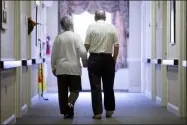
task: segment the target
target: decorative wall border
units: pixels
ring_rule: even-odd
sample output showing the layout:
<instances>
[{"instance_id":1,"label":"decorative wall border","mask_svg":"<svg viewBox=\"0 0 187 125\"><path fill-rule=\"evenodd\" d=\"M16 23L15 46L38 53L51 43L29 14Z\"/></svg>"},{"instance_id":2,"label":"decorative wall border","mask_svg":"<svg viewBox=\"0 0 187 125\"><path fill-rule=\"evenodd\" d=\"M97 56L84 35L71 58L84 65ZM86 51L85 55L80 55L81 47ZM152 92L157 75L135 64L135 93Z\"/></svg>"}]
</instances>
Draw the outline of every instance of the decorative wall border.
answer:
<instances>
[{"instance_id":1,"label":"decorative wall border","mask_svg":"<svg viewBox=\"0 0 187 125\"><path fill-rule=\"evenodd\" d=\"M187 67L187 61L185 59L183 62L182 60L182 65L183 67Z\"/></svg>"},{"instance_id":2,"label":"decorative wall border","mask_svg":"<svg viewBox=\"0 0 187 125\"><path fill-rule=\"evenodd\" d=\"M36 59L32 59L32 64L41 64L45 61L44 60L43 58L38 58Z\"/></svg>"},{"instance_id":3,"label":"decorative wall border","mask_svg":"<svg viewBox=\"0 0 187 125\"><path fill-rule=\"evenodd\" d=\"M16 60L7 60L9 61L5 60L1 60L0 63L0 69L2 70L3 68L3 70L7 69L16 68L22 66L29 66L39 64L45 63L46 59L45 61L45 58L38 58L36 59L30 59Z\"/></svg>"},{"instance_id":4,"label":"decorative wall border","mask_svg":"<svg viewBox=\"0 0 187 125\"><path fill-rule=\"evenodd\" d=\"M0 68L3 69L9 69L18 67L22 66L22 64L21 60L9 60L7 61L0 61Z\"/></svg>"},{"instance_id":5,"label":"decorative wall border","mask_svg":"<svg viewBox=\"0 0 187 125\"><path fill-rule=\"evenodd\" d=\"M146 63L151 63L151 59L147 58L149 59L146 59Z\"/></svg>"},{"instance_id":6,"label":"decorative wall border","mask_svg":"<svg viewBox=\"0 0 187 125\"><path fill-rule=\"evenodd\" d=\"M15 60L7 60L9 61L5 60L3 61L2 59L0 62L0 69L7 69L16 68L22 66L29 66L39 64L45 63L46 61L46 59L44 58L37 58L35 59L31 59ZM173 59L167 60L163 59L165 60L159 59L151 59L149 58L145 60L146 63L159 64L171 66L178 66L179 62L178 59ZM187 62L185 59L183 62L182 60L182 65L183 67L187 67L187 63L185 62Z\"/></svg>"},{"instance_id":7,"label":"decorative wall border","mask_svg":"<svg viewBox=\"0 0 187 125\"><path fill-rule=\"evenodd\" d=\"M162 59L151 59L151 63L156 64L162 64Z\"/></svg>"},{"instance_id":8,"label":"decorative wall border","mask_svg":"<svg viewBox=\"0 0 187 125\"><path fill-rule=\"evenodd\" d=\"M22 66L31 66L32 64L32 60L31 59L29 60L22 60Z\"/></svg>"},{"instance_id":9,"label":"decorative wall border","mask_svg":"<svg viewBox=\"0 0 187 125\"><path fill-rule=\"evenodd\" d=\"M162 63L163 65L174 66L178 66L178 61L179 63L178 59L171 59L169 60L163 60Z\"/></svg>"},{"instance_id":10,"label":"decorative wall border","mask_svg":"<svg viewBox=\"0 0 187 125\"><path fill-rule=\"evenodd\" d=\"M178 66L179 62L178 59L168 59L170 60L164 59L152 59L148 58L147 60L146 58L146 63L158 64L170 66ZM184 64L185 66L185 61L183 62Z\"/></svg>"}]
</instances>

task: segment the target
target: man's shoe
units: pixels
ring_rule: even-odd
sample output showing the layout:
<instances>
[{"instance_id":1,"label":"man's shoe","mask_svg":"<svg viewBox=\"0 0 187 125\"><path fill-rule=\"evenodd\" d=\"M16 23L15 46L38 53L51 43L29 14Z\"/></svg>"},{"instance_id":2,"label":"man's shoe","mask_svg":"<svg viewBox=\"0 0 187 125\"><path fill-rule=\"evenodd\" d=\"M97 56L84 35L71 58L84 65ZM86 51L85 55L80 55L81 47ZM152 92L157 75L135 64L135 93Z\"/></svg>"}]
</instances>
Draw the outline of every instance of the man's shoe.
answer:
<instances>
[{"instance_id":1,"label":"man's shoe","mask_svg":"<svg viewBox=\"0 0 187 125\"><path fill-rule=\"evenodd\" d=\"M99 115L95 115L91 118L96 119L101 119L101 114L97 114Z\"/></svg>"},{"instance_id":2,"label":"man's shoe","mask_svg":"<svg viewBox=\"0 0 187 125\"><path fill-rule=\"evenodd\" d=\"M111 118L114 112L112 111L106 111L106 118Z\"/></svg>"}]
</instances>

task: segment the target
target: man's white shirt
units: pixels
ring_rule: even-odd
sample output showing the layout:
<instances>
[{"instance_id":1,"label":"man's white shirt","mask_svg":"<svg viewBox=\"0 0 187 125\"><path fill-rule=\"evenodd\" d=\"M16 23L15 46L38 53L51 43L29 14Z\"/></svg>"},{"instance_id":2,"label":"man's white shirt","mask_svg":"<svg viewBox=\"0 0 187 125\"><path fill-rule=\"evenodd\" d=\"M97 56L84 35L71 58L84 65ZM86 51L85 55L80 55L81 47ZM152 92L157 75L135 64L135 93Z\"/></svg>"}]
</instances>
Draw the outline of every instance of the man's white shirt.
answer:
<instances>
[{"instance_id":1,"label":"man's white shirt","mask_svg":"<svg viewBox=\"0 0 187 125\"><path fill-rule=\"evenodd\" d=\"M118 41L118 37L116 29L114 26L114 25L108 23L102 20L100 20L90 25L89 26L87 30L85 41L85 45L86 44L90 45L89 52L92 53L107 53L112 54L113 52L113 47L115 44L119 44Z\"/></svg>"}]
</instances>

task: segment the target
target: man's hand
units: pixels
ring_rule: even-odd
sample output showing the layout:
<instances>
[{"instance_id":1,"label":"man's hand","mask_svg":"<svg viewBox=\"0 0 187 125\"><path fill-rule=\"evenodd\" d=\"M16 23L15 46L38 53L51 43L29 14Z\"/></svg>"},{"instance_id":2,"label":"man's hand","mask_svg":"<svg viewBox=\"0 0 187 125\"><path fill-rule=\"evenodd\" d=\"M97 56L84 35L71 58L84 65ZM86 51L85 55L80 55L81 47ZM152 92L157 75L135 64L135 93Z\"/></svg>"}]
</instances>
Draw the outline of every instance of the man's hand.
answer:
<instances>
[{"instance_id":1,"label":"man's hand","mask_svg":"<svg viewBox=\"0 0 187 125\"><path fill-rule=\"evenodd\" d=\"M83 67L86 68L89 66L87 64L83 64Z\"/></svg>"},{"instance_id":2,"label":"man's hand","mask_svg":"<svg viewBox=\"0 0 187 125\"><path fill-rule=\"evenodd\" d=\"M53 75L56 76L56 70L52 70Z\"/></svg>"},{"instance_id":3,"label":"man's hand","mask_svg":"<svg viewBox=\"0 0 187 125\"><path fill-rule=\"evenodd\" d=\"M113 58L115 65L117 61L117 57L113 57Z\"/></svg>"},{"instance_id":4,"label":"man's hand","mask_svg":"<svg viewBox=\"0 0 187 125\"><path fill-rule=\"evenodd\" d=\"M119 44L115 44L117 45L114 45L114 51L113 58L116 65L116 63L119 51Z\"/></svg>"}]
</instances>

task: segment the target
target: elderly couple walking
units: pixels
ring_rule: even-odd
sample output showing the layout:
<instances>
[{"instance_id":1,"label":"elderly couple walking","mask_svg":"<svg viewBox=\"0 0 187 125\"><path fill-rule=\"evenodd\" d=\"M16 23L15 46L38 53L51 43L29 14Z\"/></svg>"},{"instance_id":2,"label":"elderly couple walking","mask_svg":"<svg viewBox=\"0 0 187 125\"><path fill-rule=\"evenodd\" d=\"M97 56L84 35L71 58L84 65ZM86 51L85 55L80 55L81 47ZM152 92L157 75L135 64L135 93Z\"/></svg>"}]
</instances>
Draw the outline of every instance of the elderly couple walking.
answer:
<instances>
[{"instance_id":1,"label":"elderly couple walking","mask_svg":"<svg viewBox=\"0 0 187 125\"><path fill-rule=\"evenodd\" d=\"M65 31L57 36L56 37L53 46L52 50L51 61L52 70L53 74L57 77L59 102L60 113L64 115L64 118L70 118L70 119L74 118L74 106L77 99L79 95L79 93L82 89L81 82L82 69L80 59L81 57L82 61L83 67L87 68L90 82L91 90L92 107L94 115L93 114L93 119L101 119L103 111L102 101L101 82L102 78L104 97L104 107L106 111L106 117L111 117L115 109L115 99L113 86L114 86L115 69L115 65L116 61L118 55L119 47L118 39L116 30L114 26L105 22L106 18L105 11L101 10L95 11L95 22L88 27L84 44L79 36L73 32L73 24L70 16L63 16L60 22L62 29ZM90 55L87 60L87 54L89 51ZM68 88L70 90L70 94L68 98Z\"/></svg>"}]
</instances>

